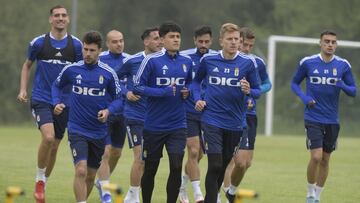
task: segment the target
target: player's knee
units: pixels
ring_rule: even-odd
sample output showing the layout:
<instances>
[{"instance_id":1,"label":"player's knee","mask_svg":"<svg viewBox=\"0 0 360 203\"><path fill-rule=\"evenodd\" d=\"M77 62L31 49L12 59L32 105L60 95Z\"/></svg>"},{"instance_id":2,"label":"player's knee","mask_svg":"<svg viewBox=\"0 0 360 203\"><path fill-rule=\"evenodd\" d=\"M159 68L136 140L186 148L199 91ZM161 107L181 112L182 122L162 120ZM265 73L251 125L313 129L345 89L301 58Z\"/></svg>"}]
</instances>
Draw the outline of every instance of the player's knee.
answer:
<instances>
[{"instance_id":1,"label":"player's knee","mask_svg":"<svg viewBox=\"0 0 360 203\"><path fill-rule=\"evenodd\" d=\"M320 153L315 153L317 154L313 154L311 157L311 161L316 163L319 164L322 160L322 154Z\"/></svg>"},{"instance_id":2,"label":"player's knee","mask_svg":"<svg viewBox=\"0 0 360 203\"><path fill-rule=\"evenodd\" d=\"M195 160L197 160L199 157L199 149L195 147L190 147L188 153L189 151L189 158Z\"/></svg>"},{"instance_id":3,"label":"player's knee","mask_svg":"<svg viewBox=\"0 0 360 203\"><path fill-rule=\"evenodd\" d=\"M53 147L54 141L55 143L55 138L53 134L47 134L43 136L43 142L47 145Z\"/></svg>"},{"instance_id":4,"label":"player's knee","mask_svg":"<svg viewBox=\"0 0 360 203\"><path fill-rule=\"evenodd\" d=\"M85 179L87 176L87 168L82 166L78 166L80 167L76 167L76 169L75 173L76 177L83 179Z\"/></svg>"},{"instance_id":5,"label":"player's knee","mask_svg":"<svg viewBox=\"0 0 360 203\"><path fill-rule=\"evenodd\" d=\"M208 155L208 171L212 173L217 173L215 174L221 173L222 169L223 168L221 154L220 156L214 155Z\"/></svg>"},{"instance_id":6,"label":"player's knee","mask_svg":"<svg viewBox=\"0 0 360 203\"><path fill-rule=\"evenodd\" d=\"M249 164L248 164L247 160L242 159L240 160L235 162L235 167L236 167L242 170L247 169Z\"/></svg>"},{"instance_id":7,"label":"player's knee","mask_svg":"<svg viewBox=\"0 0 360 203\"><path fill-rule=\"evenodd\" d=\"M182 166L183 154L169 154L170 170L170 172L179 172L179 170L181 174Z\"/></svg>"}]
</instances>

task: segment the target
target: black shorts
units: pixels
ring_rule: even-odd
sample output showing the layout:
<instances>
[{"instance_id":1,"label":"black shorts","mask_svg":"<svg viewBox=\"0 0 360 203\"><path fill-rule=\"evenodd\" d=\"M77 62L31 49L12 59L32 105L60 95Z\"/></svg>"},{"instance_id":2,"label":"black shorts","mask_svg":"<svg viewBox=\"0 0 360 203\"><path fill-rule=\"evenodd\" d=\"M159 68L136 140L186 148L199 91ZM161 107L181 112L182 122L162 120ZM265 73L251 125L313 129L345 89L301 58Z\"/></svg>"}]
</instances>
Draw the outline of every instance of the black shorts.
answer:
<instances>
[{"instance_id":1,"label":"black shorts","mask_svg":"<svg viewBox=\"0 0 360 203\"><path fill-rule=\"evenodd\" d=\"M248 143L246 133L246 131L241 130L237 131L229 130L217 127L203 122L202 124L204 132L206 153L209 154L222 154L227 157L232 157L234 153L237 149L241 148L242 149L247 149Z\"/></svg>"},{"instance_id":2,"label":"black shorts","mask_svg":"<svg viewBox=\"0 0 360 203\"><path fill-rule=\"evenodd\" d=\"M177 129L172 131L164 132L153 132L145 130L144 129L143 134L142 159L145 160L145 159L150 160L158 160L162 157L162 153L164 144L168 153L169 154L178 154L183 155L186 144L186 129Z\"/></svg>"},{"instance_id":3,"label":"black shorts","mask_svg":"<svg viewBox=\"0 0 360 203\"><path fill-rule=\"evenodd\" d=\"M257 117L256 115L252 115L248 114L246 115L247 127L247 135L249 144L248 146L248 150L254 150L254 147L256 139L257 131Z\"/></svg>"},{"instance_id":4,"label":"black shorts","mask_svg":"<svg viewBox=\"0 0 360 203\"><path fill-rule=\"evenodd\" d=\"M311 121L305 120L305 128L307 136L306 143L307 149L311 149L322 148L324 152L330 153L336 149L337 145L337 140L340 128L340 124L325 124Z\"/></svg>"},{"instance_id":5,"label":"black shorts","mask_svg":"<svg viewBox=\"0 0 360 203\"><path fill-rule=\"evenodd\" d=\"M87 160L87 166L94 169L98 169L100 165L105 148L105 138L99 139L92 139L87 137L83 135L75 134L69 134L69 141L74 163L75 164L82 160Z\"/></svg>"},{"instance_id":6,"label":"black shorts","mask_svg":"<svg viewBox=\"0 0 360 203\"><path fill-rule=\"evenodd\" d=\"M69 109L67 106L60 115L54 115L53 111L54 107L50 104L45 102L35 100L31 100L31 105L30 103L32 114L39 129L44 124L49 123L53 123L54 125L55 137L58 139L62 139L66 130L68 121Z\"/></svg>"},{"instance_id":7,"label":"black shorts","mask_svg":"<svg viewBox=\"0 0 360 203\"><path fill-rule=\"evenodd\" d=\"M124 142L125 142L126 132L125 120L123 115L110 115L107 122L108 122L108 133L106 137L106 145L112 144L111 145L117 148L123 148Z\"/></svg>"}]
</instances>

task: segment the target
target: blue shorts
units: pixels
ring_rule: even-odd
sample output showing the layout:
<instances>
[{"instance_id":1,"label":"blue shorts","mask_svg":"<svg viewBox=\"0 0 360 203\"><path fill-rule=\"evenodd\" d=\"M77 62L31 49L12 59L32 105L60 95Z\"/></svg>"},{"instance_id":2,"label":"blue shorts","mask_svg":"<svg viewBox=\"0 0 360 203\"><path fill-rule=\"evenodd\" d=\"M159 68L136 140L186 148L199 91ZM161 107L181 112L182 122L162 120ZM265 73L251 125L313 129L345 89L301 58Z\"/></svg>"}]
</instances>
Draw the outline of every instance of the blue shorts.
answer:
<instances>
[{"instance_id":1,"label":"blue shorts","mask_svg":"<svg viewBox=\"0 0 360 203\"><path fill-rule=\"evenodd\" d=\"M337 140L340 128L340 124L324 124L316 122L305 120L305 128L307 135L306 143L307 147L307 149L311 149L322 148L324 152L329 153L333 152L336 149L337 145Z\"/></svg>"},{"instance_id":2,"label":"blue shorts","mask_svg":"<svg viewBox=\"0 0 360 203\"><path fill-rule=\"evenodd\" d=\"M62 139L64 135L68 120L69 110L68 108L65 108L63 112L59 115L54 115L53 112L54 109L52 105L48 103L40 101L35 100L31 100L31 108L32 114L36 122L38 128L40 128L43 124L50 123L54 123L55 138L60 139Z\"/></svg>"},{"instance_id":3,"label":"blue shorts","mask_svg":"<svg viewBox=\"0 0 360 203\"><path fill-rule=\"evenodd\" d=\"M206 153L209 154L222 154L227 157L231 156L235 153L237 149L247 149L248 147L248 140L246 134L246 129L244 132L243 130L235 131L220 128L203 122L202 124L204 132Z\"/></svg>"},{"instance_id":4,"label":"blue shorts","mask_svg":"<svg viewBox=\"0 0 360 203\"><path fill-rule=\"evenodd\" d=\"M134 148L132 147L138 146L142 144L143 136L144 121L139 121L128 119L126 119L125 124L126 122L127 133L129 148Z\"/></svg>"},{"instance_id":5,"label":"blue shorts","mask_svg":"<svg viewBox=\"0 0 360 203\"><path fill-rule=\"evenodd\" d=\"M70 148L72 153L73 159L74 164L75 164L82 160L87 160L87 166L94 169L98 169L100 165L105 148L105 138L99 139L92 139L82 135L74 134L69 134L69 138Z\"/></svg>"},{"instance_id":6,"label":"blue shorts","mask_svg":"<svg viewBox=\"0 0 360 203\"><path fill-rule=\"evenodd\" d=\"M162 153L164 144L168 153L169 154L178 154L183 155L186 144L186 129L179 129L171 131L165 132L154 132L148 131L144 129L143 134L142 158L144 160L158 160L163 156Z\"/></svg>"},{"instance_id":7,"label":"blue shorts","mask_svg":"<svg viewBox=\"0 0 360 203\"><path fill-rule=\"evenodd\" d=\"M119 148L123 148L124 142L125 142L126 132L125 120L123 116L124 115L110 115L108 119L108 132L106 138L106 145L110 145L110 144L114 147Z\"/></svg>"},{"instance_id":8,"label":"blue shorts","mask_svg":"<svg viewBox=\"0 0 360 203\"><path fill-rule=\"evenodd\" d=\"M246 115L247 125L247 135L249 143L248 150L254 150L255 140L256 140L257 128L257 117L256 115L252 115L248 114Z\"/></svg>"},{"instance_id":9,"label":"blue shorts","mask_svg":"<svg viewBox=\"0 0 360 203\"><path fill-rule=\"evenodd\" d=\"M200 136L202 133L201 126L201 122L200 118L199 118L195 115L191 114L187 113L189 114L186 114L187 128L187 137L190 138L188 137Z\"/></svg>"}]
</instances>

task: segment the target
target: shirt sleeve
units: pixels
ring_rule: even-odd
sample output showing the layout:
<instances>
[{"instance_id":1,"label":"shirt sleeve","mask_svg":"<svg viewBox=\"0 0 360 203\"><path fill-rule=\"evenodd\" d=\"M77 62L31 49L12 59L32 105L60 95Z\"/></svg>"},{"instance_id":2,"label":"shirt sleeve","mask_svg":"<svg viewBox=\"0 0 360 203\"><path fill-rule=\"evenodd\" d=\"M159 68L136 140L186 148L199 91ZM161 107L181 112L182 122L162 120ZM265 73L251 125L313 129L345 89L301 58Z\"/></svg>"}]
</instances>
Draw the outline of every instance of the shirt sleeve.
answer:
<instances>
[{"instance_id":1,"label":"shirt sleeve","mask_svg":"<svg viewBox=\"0 0 360 203\"><path fill-rule=\"evenodd\" d=\"M204 78L206 77L207 73L206 61L202 59L201 61L198 69L193 80L192 81L191 87L193 91L194 99L195 102L201 99L201 85Z\"/></svg>"},{"instance_id":2,"label":"shirt sleeve","mask_svg":"<svg viewBox=\"0 0 360 203\"><path fill-rule=\"evenodd\" d=\"M62 88L64 87L71 82L70 77L69 77L71 69L69 66L65 66L60 73L55 81L53 82L51 90L52 98L52 103L54 106L58 104L63 102L62 100L61 102Z\"/></svg>"},{"instance_id":3,"label":"shirt sleeve","mask_svg":"<svg viewBox=\"0 0 360 203\"><path fill-rule=\"evenodd\" d=\"M134 89L134 93L137 94L147 96L160 97L171 96L173 95L172 91L172 87L168 86L164 87L150 87L149 84L150 77L152 76L153 69L156 65L152 63L151 59L146 61L146 57L141 64L135 78Z\"/></svg>"},{"instance_id":4,"label":"shirt sleeve","mask_svg":"<svg viewBox=\"0 0 360 203\"><path fill-rule=\"evenodd\" d=\"M122 90L117 76L114 71L114 73L112 75L110 82L108 83L107 90L109 93L113 101L109 104L108 109L110 113L114 113L115 112L122 107L122 101L120 95Z\"/></svg>"},{"instance_id":5,"label":"shirt sleeve","mask_svg":"<svg viewBox=\"0 0 360 203\"><path fill-rule=\"evenodd\" d=\"M260 85L259 87L258 72L256 70L255 66L252 62L251 65L251 66L246 76L246 80L249 82L250 86L250 94L249 96L255 99L259 98L261 94Z\"/></svg>"},{"instance_id":6,"label":"shirt sleeve","mask_svg":"<svg viewBox=\"0 0 360 203\"><path fill-rule=\"evenodd\" d=\"M357 90L354 78L350 67L347 67L347 69L344 73L340 81L338 81L336 85L339 87L349 96L355 97L356 95Z\"/></svg>"},{"instance_id":7,"label":"shirt sleeve","mask_svg":"<svg viewBox=\"0 0 360 203\"><path fill-rule=\"evenodd\" d=\"M305 63L301 63L303 64L300 64L296 72L293 77L292 81L291 82L291 88L294 93L302 100L305 105L306 105L313 99L310 97L305 95L302 90L300 86L301 82L307 77L307 73Z\"/></svg>"}]
</instances>

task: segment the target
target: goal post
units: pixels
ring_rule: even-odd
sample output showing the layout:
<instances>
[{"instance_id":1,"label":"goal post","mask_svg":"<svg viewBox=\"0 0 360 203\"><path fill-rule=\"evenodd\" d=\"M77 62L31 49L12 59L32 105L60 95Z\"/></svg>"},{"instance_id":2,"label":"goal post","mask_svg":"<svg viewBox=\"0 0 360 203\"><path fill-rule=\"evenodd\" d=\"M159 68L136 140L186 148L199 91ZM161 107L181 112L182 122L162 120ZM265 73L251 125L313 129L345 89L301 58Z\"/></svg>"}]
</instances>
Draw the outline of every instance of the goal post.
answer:
<instances>
[{"instance_id":1,"label":"goal post","mask_svg":"<svg viewBox=\"0 0 360 203\"><path fill-rule=\"evenodd\" d=\"M319 44L319 38L311 38L299 37L287 36L271 35L268 39L268 58L267 60L268 66L267 70L269 75L269 78L273 85L273 88L268 92L266 96L265 117L265 135L270 137L273 133L273 129L274 107L275 75L276 53L276 47L277 43L281 43L304 44ZM353 48L360 48L360 42L355 41L337 40L338 46Z\"/></svg>"}]
</instances>

